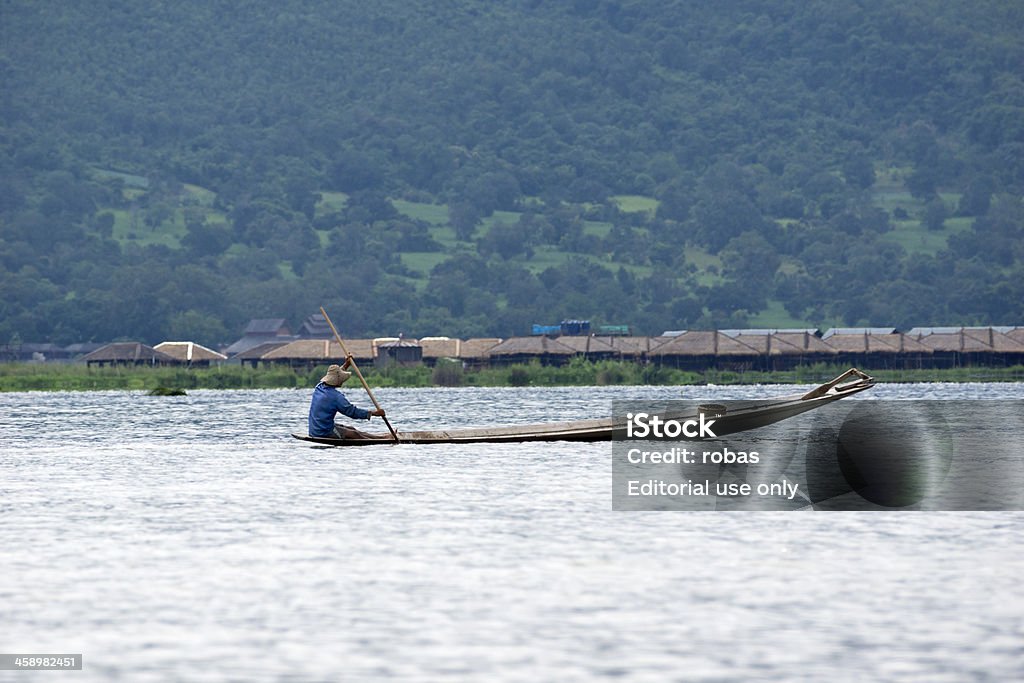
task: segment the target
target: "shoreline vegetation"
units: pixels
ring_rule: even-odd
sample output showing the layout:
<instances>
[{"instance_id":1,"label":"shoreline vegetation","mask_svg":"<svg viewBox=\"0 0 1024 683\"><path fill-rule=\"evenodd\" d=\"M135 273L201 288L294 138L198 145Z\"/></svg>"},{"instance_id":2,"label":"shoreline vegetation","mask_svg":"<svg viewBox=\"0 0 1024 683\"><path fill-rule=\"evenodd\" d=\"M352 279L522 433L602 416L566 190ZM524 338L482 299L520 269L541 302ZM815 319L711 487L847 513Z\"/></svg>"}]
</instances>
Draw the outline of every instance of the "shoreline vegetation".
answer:
<instances>
[{"instance_id":1,"label":"shoreline vegetation","mask_svg":"<svg viewBox=\"0 0 1024 683\"><path fill-rule=\"evenodd\" d=\"M847 366L816 364L785 371L745 371L715 370L695 371L617 361L589 361L575 359L567 365L556 367L536 363L477 369L465 369L458 363L440 363L434 367L395 367L385 370L370 368L362 369L367 382L372 388L551 386L673 385L811 384L829 380L845 371ZM325 365L310 370L285 368L253 368L234 365L208 368L132 367L91 368L74 364L0 363L0 392L37 391L241 389L312 388L327 369ZM942 369L861 369L884 383L976 382L1024 382L1024 366L1007 367L966 367Z\"/></svg>"}]
</instances>

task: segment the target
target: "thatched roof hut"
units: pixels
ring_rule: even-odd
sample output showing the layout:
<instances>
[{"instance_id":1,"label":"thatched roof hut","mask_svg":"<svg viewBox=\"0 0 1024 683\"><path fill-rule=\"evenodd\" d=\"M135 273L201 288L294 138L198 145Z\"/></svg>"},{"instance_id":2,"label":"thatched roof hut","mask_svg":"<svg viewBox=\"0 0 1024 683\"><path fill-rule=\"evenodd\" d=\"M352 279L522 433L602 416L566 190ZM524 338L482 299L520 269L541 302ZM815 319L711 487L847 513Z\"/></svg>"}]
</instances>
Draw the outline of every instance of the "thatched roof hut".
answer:
<instances>
[{"instance_id":1,"label":"thatched roof hut","mask_svg":"<svg viewBox=\"0 0 1024 683\"><path fill-rule=\"evenodd\" d=\"M650 353L659 347L668 342L685 333L685 331L678 334L668 335L664 334L656 336L648 337L647 342L647 355L650 356Z\"/></svg>"},{"instance_id":2,"label":"thatched roof hut","mask_svg":"<svg viewBox=\"0 0 1024 683\"><path fill-rule=\"evenodd\" d=\"M712 337L715 348L715 355L720 358L727 357L747 358L758 355L757 350L741 341L730 337L720 332L712 332Z\"/></svg>"},{"instance_id":3,"label":"thatched roof hut","mask_svg":"<svg viewBox=\"0 0 1024 683\"><path fill-rule=\"evenodd\" d=\"M620 355L608 340L609 338L601 338L594 336L561 336L557 338L557 342L573 350L577 354L589 360L598 360L615 358Z\"/></svg>"},{"instance_id":4,"label":"thatched roof hut","mask_svg":"<svg viewBox=\"0 0 1024 683\"><path fill-rule=\"evenodd\" d=\"M204 346L191 342L166 341L154 346L155 350L166 354L174 358L180 363L195 366L208 366L212 363L220 363L227 360L227 356L212 350Z\"/></svg>"},{"instance_id":5,"label":"thatched roof hut","mask_svg":"<svg viewBox=\"0 0 1024 683\"><path fill-rule=\"evenodd\" d=\"M456 338L442 337L425 337L418 340L422 351L422 358L424 362L430 365L434 364L440 359L446 358L453 359L459 358L462 342L462 340Z\"/></svg>"},{"instance_id":6,"label":"thatched roof hut","mask_svg":"<svg viewBox=\"0 0 1024 683\"><path fill-rule=\"evenodd\" d=\"M492 363L507 364L528 362L535 359L539 360L542 364L551 365L564 364L577 353L574 349L557 340L544 336L532 336L530 337L516 337L505 340L489 349L486 354Z\"/></svg>"},{"instance_id":7,"label":"thatched roof hut","mask_svg":"<svg viewBox=\"0 0 1024 683\"><path fill-rule=\"evenodd\" d=\"M777 370L788 369L807 363L833 361L837 354L836 350L829 346L811 330L770 330L764 331L742 330L731 336L736 340L754 349L762 356L765 369Z\"/></svg>"},{"instance_id":8,"label":"thatched roof hut","mask_svg":"<svg viewBox=\"0 0 1024 683\"><path fill-rule=\"evenodd\" d=\"M908 368L923 367L931 363L932 349L912 338L891 328L847 328L828 330L822 339L837 352L836 359L840 363L869 368Z\"/></svg>"},{"instance_id":9,"label":"thatched roof hut","mask_svg":"<svg viewBox=\"0 0 1024 683\"><path fill-rule=\"evenodd\" d=\"M703 369L711 367L726 367L740 369L750 369L757 365L760 355L757 350L742 342L716 331L694 331L690 330L669 338L650 350L649 357L663 363L693 369Z\"/></svg>"},{"instance_id":10,"label":"thatched roof hut","mask_svg":"<svg viewBox=\"0 0 1024 683\"><path fill-rule=\"evenodd\" d=\"M895 331L887 333L873 333L866 331L852 332L846 333L837 333L823 338L826 344L840 353L894 354L918 352L928 353L930 349L911 337Z\"/></svg>"},{"instance_id":11,"label":"thatched roof hut","mask_svg":"<svg viewBox=\"0 0 1024 683\"><path fill-rule=\"evenodd\" d=\"M265 363L278 363L299 366L314 367L321 364L340 363L344 360L345 354L338 342L334 340L320 339L296 340L269 351L259 359ZM375 356L373 342L368 339L345 340L345 346L357 362L372 362Z\"/></svg>"},{"instance_id":12,"label":"thatched roof hut","mask_svg":"<svg viewBox=\"0 0 1024 683\"><path fill-rule=\"evenodd\" d=\"M262 343L238 353L231 357L230 361L244 364L248 363L254 368L256 368L264 355L275 349L279 348L289 343L288 341L271 341Z\"/></svg>"},{"instance_id":13,"label":"thatched roof hut","mask_svg":"<svg viewBox=\"0 0 1024 683\"><path fill-rule=\"evenodd\" d=\"M619 356L625 359L639 359L645 356L651 347L652 338L645 336L608 336L604 337L597 337L609 343Z\"/></svg>"},{"instance_id":14,"label":"thatched roof hut","mask_svg":"<svg viewBox=\"0 0 1024 683\"><path fill-rule=\"evenodd\" d=\"M924 344L937 351L980 352L1020 352L1024 341L1015 339L1012 335L1016 328L977 327L960 327L958 328L916 328L909 333Z\"/></svg>"},{"instance_id":15,"label":"thatched roof hut","mask_svg":"<svg viewBox=\"0 0 1024 683\"><path fill-rule=\"evenodd\" d=\"M992 346L987 340L983 340L978 336L966 334L962 327L953 332L934 333L920 336L918 340L936 352L969 353L983 353L992 351Z\"/></svg>"},{"instance_id":16,"label":"thatched roof hut","mask_svg":"<svg viewBox=\"0 0 1024 683\"><path fill-rule=\"evenodd\" d=\"M908 334L925 346L932 350L935 365L953 367L964 365L984 364L1013 365L1024 361L1024 341L1019 341L1011 335L1015 328L975 327L941 327L937 328L914 328Z\"/></svg>"},{"instance_id":17,"label":"thatched roof hut","mask_svg":"<svg viewBox=\"0 0 1024 683\"><path fill-rule=\"evenodd\" d=\"M986 340L994 352L998 354L1010 353L1015 354L1019 354L1024 353L1024 336L1019 340L1004 332L1000 332L997 328L988 328L984 330L979 330L969 329L964 332L969 335L977 337L980 336L982 340ZM1012 328L1007 332L1012 331Z\"/></svg>"},{"instance_id":18,"label":"thatched roof hut","mask_svg":"<svg viewBox=\"0 0 1024 683\"><path fill-rule=\"evenodd\" d=\"M836 351L821 339L817 334L807 331L801 331L779 330L770 336L771 347L769 350L769 354L786 355L796 354L808 356L817 355L828 357L835 355Z\"/></svg>"},{"instance_id":19,"label":"thatched roof hut","mask_svg":"<svg viewBox=\"0 0 1024 683\"><path fill-rule=\"evenodd\" d=\"M462 341L459 347L459 353L458 358L463 361L464 365L475 366L486 364L488 360L488 351L503 341L501 338L472 338L467 340Z\"/></svg>"},{"instance_id":20,"label":"thatched roof hut","mask_svg":"<svg viewBox=\"0 0 1024 683\"><path fill-rule=\"evenodd\" d=\"M423 356L423 351L418 341L400 338L375 344L376 354L375 367L384 368L395 365L402 366L413 366L422 364Z\"/></svg>"},{"instance_id":21,"label":"thatched roof hut","mask_svg":"<svg viewBox=\"0 0 1024 683\"><path fill-rule=\"evenodd\" d=\"M663 339L659 339L660 343L651 347L649 354L652 358L663 359L668 357L683 356L689 357L696 356L713 357L716 353L716 343L717 333L713 331L684 331L677 334L668 335Z\"/></svg>"},{"instance_id":22,"label":"thatched roof hut","mask_svg":"<svg viewBox=\"0 0 1024 683\"><path fill-rule=\"evenodd\" d=\"M120 342L108 344L84 356L80 360L85 362L88 366L97 365L101 366L108 365L170 365L178 363L175 358L140 342Z\"/></svg>"}]
</instances>

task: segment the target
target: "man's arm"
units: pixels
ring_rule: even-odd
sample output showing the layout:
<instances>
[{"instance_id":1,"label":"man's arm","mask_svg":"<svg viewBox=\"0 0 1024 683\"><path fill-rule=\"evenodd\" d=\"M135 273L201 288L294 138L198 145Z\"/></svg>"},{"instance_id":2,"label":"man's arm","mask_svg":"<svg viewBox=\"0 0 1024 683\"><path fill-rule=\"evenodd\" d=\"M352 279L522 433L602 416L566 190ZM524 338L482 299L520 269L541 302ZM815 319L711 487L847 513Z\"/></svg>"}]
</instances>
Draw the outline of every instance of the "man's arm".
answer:
<instances>
[{"instance_id":1,"label":"man's arm","mask_svg":"<svg viewBox=\"0 0 1024 683\"><path fill-rule=\"evenodd\" d=\"M384 417L386 412L382 409L366 410L355 407L339 392L341 397L338 410L353 419L362 419L369 420L371 416ZM348 354L340 369L346 370L354 364L354 359L352 355ZM346 407L358 412L360 415L365 412L365 417L347 412Z\"/></svg>"},{"instance_id":2,"label":"man's arm","mask_svg":"<svg viewBox=\"0 0 1024 683\"><path fill-rule=\"evenodd\" d=\"M362 420L369 420L371 415L370 411L358 407L349 402L345 396L339 392L338 394L337 411L353 419Z\"/></svg>"}]
</instances>

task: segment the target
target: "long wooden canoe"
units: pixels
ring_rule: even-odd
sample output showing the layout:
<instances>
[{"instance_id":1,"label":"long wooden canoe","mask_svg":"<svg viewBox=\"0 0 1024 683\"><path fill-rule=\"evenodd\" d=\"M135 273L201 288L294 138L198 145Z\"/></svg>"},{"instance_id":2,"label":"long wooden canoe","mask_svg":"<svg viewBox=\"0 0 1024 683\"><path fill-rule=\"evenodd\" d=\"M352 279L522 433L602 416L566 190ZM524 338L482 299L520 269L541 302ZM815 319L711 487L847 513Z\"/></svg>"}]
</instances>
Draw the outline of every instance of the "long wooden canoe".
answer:
<instances>
[{"instance_id":1,"label":"long wooden canoe","mask_svg":"<svg viewBox=\"0 0 1024 683\"><path fill-rule=\"evenodd\" d=\"M357 446L391 444L427 444L546 441L573 441L582 442L611 441L615 435L624 435L625 424L615 422L613 418L594 419L526 425L514 425L446 430L398 432L398 442L389 434L374 434L365 439L342 439L331 437L317 437L293 433L296 439L328 446ZM723 436L775 423L870 388L875 384L873 378L856 369L851 369L834 379L803 394L764 400L740 402L730 402L728 406L714 405L702 406L715 420L714 431L717 436ZM692 415L672 419L696 419L698 415Z\"/></svg>"}]
</instances>

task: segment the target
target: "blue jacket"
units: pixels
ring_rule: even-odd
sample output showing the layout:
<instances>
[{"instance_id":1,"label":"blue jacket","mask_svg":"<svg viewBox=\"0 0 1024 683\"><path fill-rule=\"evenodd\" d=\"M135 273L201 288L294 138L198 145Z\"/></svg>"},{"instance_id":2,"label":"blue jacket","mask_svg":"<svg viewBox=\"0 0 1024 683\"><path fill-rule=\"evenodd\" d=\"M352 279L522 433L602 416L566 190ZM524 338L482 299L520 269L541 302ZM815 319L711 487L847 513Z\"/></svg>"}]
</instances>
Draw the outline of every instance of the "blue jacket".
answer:
<instances>
[{"instance_id":1,"label":"blue jacket","mask_svg":"<svg viewBox=\"0 0 1024 683\"><path fill-rule=\"evenodd\" d=\"M369 411L355 406L348 401L344 394L333 387L321 382L315 387L310 406L308 422L308 432L310 436L323 437L332 436L335 427L334 418L337 413L341 413L353 419L362 420L368 420L370 416Z\"/></svg>"}]
</instances>

